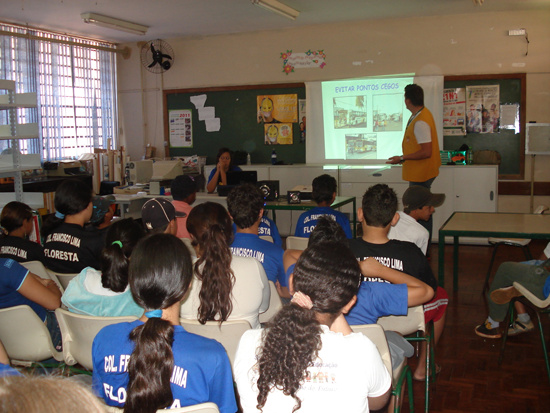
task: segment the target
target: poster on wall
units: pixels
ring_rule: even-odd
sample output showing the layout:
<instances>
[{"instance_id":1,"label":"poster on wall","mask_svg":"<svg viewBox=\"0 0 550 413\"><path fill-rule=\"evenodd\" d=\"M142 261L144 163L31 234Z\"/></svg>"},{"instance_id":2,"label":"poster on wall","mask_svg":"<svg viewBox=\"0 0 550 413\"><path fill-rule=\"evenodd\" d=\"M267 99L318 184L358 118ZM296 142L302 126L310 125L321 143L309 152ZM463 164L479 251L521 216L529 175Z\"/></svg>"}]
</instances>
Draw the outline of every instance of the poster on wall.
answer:
<instances>
[{"instance_id":1,"label":"poster on wall","mask_svg":"<svg viewBox=\"0 0 550 413\"><path fill-rule=\"evenodd\" d=\"M499 89L499 85L484 85L480 86L466 86L466 105L468 109L467 116L467 133L491 133L498 132L500 118L499 111L499 104L500 98Z\"/></svg>"},{"instance_id":2,"label":"poster on wall","mask_svg":"<svg viewBox=\"0 0 550 413\"><path fill-rule=\"evenodd\" d=\"M466 135L465 118L465 88L450 88L443 90L443 132L444 136L462 136Z\"/></svg>"},{"instance_id":3,"label":"poster on wall","mask_svg":"<svg viewBox=\"0 0 550 413\"><path fill-rule=\"evenodd\" d=\"M170 147L185 147L189 148L193 147L192 130L192 114L191 110L169 110L169 131Z\"/></svg>"},{"instance_id":4,"label":"poster on wall","mask_svg":"<svg viewBox=\"0 0 550 413\"><path fill-rule=\"evenodd\" d=\"M267 145L289 145L293 143L292 123L271 123L269 124L264 124L265 139L264 142Z\"/></svg>"},{"instance_id":5,"label":"poster on wall","mask_svg":"<svg viewBox=\"0 0 550 413\"><path fill-rule=\"evenodd\" d=\"M290 94L288 95L261 95L257 96L257 108L258 106L257 119L257 123L294 123L298 121L298 116L297 112L298 102L297 94Z\"/></svg>"}]
</instances>

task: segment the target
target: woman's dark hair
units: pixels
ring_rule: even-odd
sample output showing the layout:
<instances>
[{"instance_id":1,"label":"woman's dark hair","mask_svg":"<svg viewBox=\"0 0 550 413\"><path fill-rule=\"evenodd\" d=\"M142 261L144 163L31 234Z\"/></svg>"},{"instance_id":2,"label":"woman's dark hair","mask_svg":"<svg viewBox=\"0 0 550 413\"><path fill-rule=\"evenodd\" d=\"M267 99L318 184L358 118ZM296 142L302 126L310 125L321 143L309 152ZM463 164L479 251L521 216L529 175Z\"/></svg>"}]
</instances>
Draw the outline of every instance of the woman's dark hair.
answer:
<instances>
[{"instance_id":1,"label":"woman's dark hair","mask_svg":"<svg viewBox=\"0 0 550 413\"><path fill-rule=\"evenodd\" d=\"M194 239L194 243L199 245L199 257L195 264L195 274L202 283L199 295L200 303L198 310L198 321L204 325L207 321L218 320L223 323L228 318L232 311L231 294L235 279L231 266L232 254L229 246L232 241L233 236L231 220L227 211L222 205L212 202L208 202L197 205L190 211L187 221L187 229Z\"/></svg>"},{"instance_id":2,"label":"woman's dark hair","mask_svg":"<svg viewBox=\"0 0 550 413\"><path fill-rule=\"evenodd\" d=\"M33 215L32 209L26 204L21 202L16 201L12 201L5 205L0 215L0 226L7 232L6 235L14 231L24 225L24 221L31 219Z\"/></svg>"},{"instance_id":3,"label":"woman's dark hair","mask_svg":"<svg viewBox=\"0 0 550 413\"><path fill-rule=\"evenodd\" d=\"M230 160L230 170L233 165L233 153L230 149L226 147L223 147L219 149L217 154L216 157L216 165L217 165L221 156L225 153L229 153L231 159Z\"/></svg>"},{"instance_id":4,"label":"woman's dark hair","mask_svg":"<svg viewBox=\"0 0 550 413\"><path fill-rule=\"evenodd\" d=\"M76 179L66 179L57 188L55 193L54 202L56 211L66 216L69 215L75 215L87 208L92 200L93 193L91 188L83 181ZM44 223L42 227L42 234L44 237L48 235L65 220L51 215Z\"/></svg>"},{"instance_id":5,"label":"woman's dark hair","mask_svg":"<svg viewBox=\"0 0 550 413\"><path fill-rule=\"evenodd\" d=\"M188 290L192 276L192 266L189 251L182 241L170 234L151 234L140 241L134 250L129 269L129 283L134 301L147 311L168 308L182 300ZM146 323L135 328L130 334L130 338L135 344L128 367L129 381L127 388L127 398L124 408L125 413L153 413L157 410L168 406L174 401L170 386L170 379L174 365L172 347L174 336L174 327L169 321L158 318L149 318Z\"/></svg>"},{"instance_id":6,"label":"woman's dark hair","mask_svg":"<svg viewBox=\"0 0 550 413\"><path fill-rule=\"evenodd\" d=\"M301 408L301 401L297 393L306 376L307 368L313 365L322 346L320 325L316 317L316 313L328 314L336 318L342 308L349 303L358 290L361 278L359 264L350 249L341 243L325 242L307 248L302 254L296 264L293 275L293 283L294 291L302 293L310 297L313 305L312 309L306 309L293 303L283 307L269 324L269 328L264 331L263 343L260 351L258 364L259 368L257 407L260 411L265 404L271 390L276 388L293 397L296 402L293 412Z\"/></svg>"},{"instance_id":7,"label":"woman's dark hair","mask_svg":"<svg viewBox=\"0 0 550 413\"><path fill-rule=\"evenodd\" d=\"M144 228L131 218L115 221L107 230L105 246L101 253L100 260L102 275L102 286L115 292L123 292L126 288L128 284L128 278L129 258L138 241L145 235Z\"/></svg>"}]
</instances>

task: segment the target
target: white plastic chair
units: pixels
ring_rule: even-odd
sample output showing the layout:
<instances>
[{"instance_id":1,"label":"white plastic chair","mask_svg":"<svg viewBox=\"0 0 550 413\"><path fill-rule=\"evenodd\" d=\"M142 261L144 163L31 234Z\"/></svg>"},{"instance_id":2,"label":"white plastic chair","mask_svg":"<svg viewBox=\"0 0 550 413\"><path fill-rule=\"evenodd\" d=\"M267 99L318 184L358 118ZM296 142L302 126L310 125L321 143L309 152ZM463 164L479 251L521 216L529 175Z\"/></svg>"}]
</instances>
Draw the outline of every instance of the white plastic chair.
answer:
<instances>
[{"instance_id":1,"label":"white plastic chair","mask_svg":"<svg viewBox=\"0 0 550 413\"><path fill-rule=\"evenodd\" d=\"M196 252L192 244L192 240L188 238L180 238L180 239L185 245L189 251L191 256L191 258L197 258Z\"/></svg>"},{"instance_id":2,"label":"white plastic chair","mask_svg":"<svg viewBox=\"0 0 550 413\"><path fill-rule=\"evenodd\" d=\"M117 323L134 321L138 318L129 316L121 317L100 317L77 314L58 308L55 311L62 335L63 351L63 358L66 364L70 366L77 363L89 370L93 370L92 355L92 344L95 337L100 330L105 326Z\"/></svg>"},{"instance_id":3,"label":"white plastic chair","mask_svg":"<svg viewBox=\"0 0 550 413\"><path fill-rule=\"evenodd\" d=\"M309 238L300 237L292 236L288 236L286 239L286 249L302 250L302 251L306 249L308 244Z\"/></svg>"},{"instance_id":4,"label":"white plastic chair","mask_svg":"<svg viewBox=\"0 0 550 413\"><path fill-rule=\"evenodd\" d=\"M270 301L269 308L263 313L259 313L259 319L260 323L267 323L282 307L282 302L275 285L272 281L268 281L270 289Z\"/></svg>"},{"instance_id":5,"label":"white plastic chair","mask_svg":"<svg viewBox=\"0 0 550 413\"><path fill-rule=\"evenodd\" d=\"M14 364L29 365L34 362L38 362L52 358L58 361L63 361L63 353L56 351L52 343L50 334L45 324L29 306L25 305L21 305L3 309L0 309L0 340L3 344L9 357Z\"/></svg>"},{"instance_id":6,"label":"white plastic chair","mask_svg":"<svg viewBox=\"0 0 550 413\"><path fill-rule=\"evenodd\" d=\"M214 339L221 343L224 347L230 360L231 366L233 366L238 345L241 337L247 330L251 329L249 322L244 320L230 320L226 321L221 324L217 321L209 321L202 325L196 320L180 319L180 323L186 331L208 338Z\"/></svg>"},{"instance_id":7,"label":"white plastic chair","mask_svg":"<svg viewBox=\"0 0 550 413\"><path fill-rule=\"evenodd\" d=\"M272 243L274 242L272 237L268 235L263 235L259 236L259 238L270 242Z\"/></svg>"},{"instance_id":8,"label":"white plastic chair","mask_svg":"<svg viewBox=\"0 0 550 413\"><path fill-rule=\"evenodd\" d=\"M386 367L392 376L392 394L395 398L394 409L394 413L400 412L401 407L401 390L406 379L407 382L410 412L414 412L414 405L412 381L412 376L410 368L404 361L394 369L392 369L391 355L384 330L379 324L367 324L365 325L355 325L351 326L352 330L358 333L362 333L370 339L376 346Z\"/></svg>"},{"instance_id":9,"label":"white plastic chair","mask_svg":"<svg viewBox=\"0 0 550 413\"><path fill-rule=\"evenodd\" d=\"M53 271L49 269L46 270L50 273L50 278L54 279L54 277L58 280L58 284L60 284L64 290L66 290L70 281L78 275L80 273L61 273Z\"/></svg>"},{"instance_id":10,"label":"white plastic chair","mask_svg":"<svg viewBox=\"0 0 550 413\"><path fill-rule=\"evenodd\" d=\"M385 331L394 331L404 336L416 334L416 337L405 338L409 341L426 341L427 348L426 353L426 371L431 373L432 379L435 375L435 363L433 347L433 342L431 334L433 327L428 334L425 321L423 305L413 307L409 307L408 312L406 316L387 316L379 318L377 324L381 325ZM425 387L425 411L429 412L429 400L430 374L426 374Z\"/></svg>"},{"instance_id":11,"label":"white plastic chair","mask_svg":"<svg viewBox=\"0 0 550 413\"><path fill-rule=\"evenodd\" d=\"M54 281L57 285L62 293L65 291L58 279L49 272L43 264L42 262L38 261L29 261L27 262L21 262L20 264L31 272L44 279L50 279Z\"/></svg>"}]
</instances>

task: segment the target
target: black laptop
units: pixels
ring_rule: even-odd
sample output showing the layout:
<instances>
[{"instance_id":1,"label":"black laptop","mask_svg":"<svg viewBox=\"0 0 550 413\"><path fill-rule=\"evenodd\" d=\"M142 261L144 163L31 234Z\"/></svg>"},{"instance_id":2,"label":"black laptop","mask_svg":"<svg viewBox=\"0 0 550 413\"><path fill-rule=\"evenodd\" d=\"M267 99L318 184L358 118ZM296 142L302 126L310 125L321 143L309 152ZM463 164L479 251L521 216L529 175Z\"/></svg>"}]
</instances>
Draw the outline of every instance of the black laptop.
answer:
<instances>
[{"instance_id":1,"label":"black laptop","mask_svg":"<svg viewBox=\"0 0 550 413\"><path fill-rule=\"evenodd\" d=\"M227 185L218 185L217 190L219 196L227 196L230 191L235 187L244 183L248 183L257 184L257 171L231 171L226 173L227 181Z\"/></svg>"}]
</instances>

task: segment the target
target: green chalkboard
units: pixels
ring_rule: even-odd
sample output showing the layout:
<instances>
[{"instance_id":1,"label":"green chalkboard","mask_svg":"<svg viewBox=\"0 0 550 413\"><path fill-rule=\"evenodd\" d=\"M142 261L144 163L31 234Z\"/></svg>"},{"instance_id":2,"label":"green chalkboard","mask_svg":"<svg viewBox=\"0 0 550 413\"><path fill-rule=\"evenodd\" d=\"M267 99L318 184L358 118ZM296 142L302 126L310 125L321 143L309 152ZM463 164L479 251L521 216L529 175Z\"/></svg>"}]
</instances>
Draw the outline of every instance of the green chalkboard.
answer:
<instances>
[{"instance_id":1,"label":"green chalkboard","mask_svg":"<svg viewBox=\"0 0 550 413\"><path fill-rule=\"evenodd\" d=\"M305 86L302 82L297 84L255 85L235 87L205 88L201 89L164 90L164 115L166 150L166 156L183 156L198 155L207 157L207 164L214 164L218 148L227 147L234 151L240 151L251 154L252 164L270 163L272 150L276 150L278 160L288 164L305 163L305 142L300 142L300 127L298 122L292 124L293 143L289 145L264 145L264 125L257 122L257 95L281 95L296 94L298 100L305 99ZM169 147L169 111L186 109L192 111L192 134L193 148ZM199 112L191 101L192 96L206 95L205 107L214 107L216 117L220 119L220 130L213 132L208 132L204 121L199 120Z\"/></svg>"},{"instance_id":2,"label":"green chalkboard","mask_svg":"<svg viewBox=\"0 0 550 413\"><path fill-rule=\"evenodd\" d=\"M497 150L502 157L499 169L499 179L524 179L525 149L525 105L526 99L525 74L504 74L497 75L450 76L444 78L444 88L462 88L475 85L499 85L500 93L500 105L511 104L519 104L519 117L520 129L518 134L512 129L500 129L495 133L468 133L464 136L445 136L443 140L443 150L456 150L465 143L474 151L483 150Z\"/></svg>"}]
</instances>

